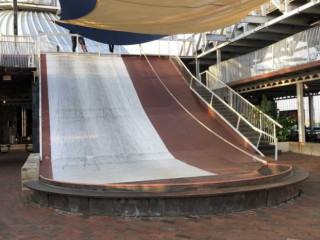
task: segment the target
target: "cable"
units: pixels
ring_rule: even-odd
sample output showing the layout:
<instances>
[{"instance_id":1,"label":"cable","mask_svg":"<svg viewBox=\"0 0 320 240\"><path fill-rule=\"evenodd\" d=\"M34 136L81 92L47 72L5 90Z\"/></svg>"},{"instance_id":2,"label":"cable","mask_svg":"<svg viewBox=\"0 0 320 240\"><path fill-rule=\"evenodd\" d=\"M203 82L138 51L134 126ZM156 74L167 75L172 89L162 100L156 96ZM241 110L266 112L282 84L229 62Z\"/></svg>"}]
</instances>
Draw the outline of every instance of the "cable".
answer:
<instances>
[{"instance_id":1,"label":"cable","mask_svg":"<svg viewBox=\"0 0 320 240\"><path fill-rule=\"evenodd\" d=\"M232 143L228 141L218 134L208 127L202 122L198 119L188 110L183 105L172 93L167 87L161 79L153 67L151 63L147 57L143 49L142 50L143 54L145 58L150 66L152 70L160 82L166 90L171 96L186 113L188 114L197 122L204 128L208 131L213 134L221 140L248 156L253 158L254 161L258 161L264 164L268 164L266 163L268 162L262 159L257 156L251 154L238 147Z\"/></svg>"}]
</instances>

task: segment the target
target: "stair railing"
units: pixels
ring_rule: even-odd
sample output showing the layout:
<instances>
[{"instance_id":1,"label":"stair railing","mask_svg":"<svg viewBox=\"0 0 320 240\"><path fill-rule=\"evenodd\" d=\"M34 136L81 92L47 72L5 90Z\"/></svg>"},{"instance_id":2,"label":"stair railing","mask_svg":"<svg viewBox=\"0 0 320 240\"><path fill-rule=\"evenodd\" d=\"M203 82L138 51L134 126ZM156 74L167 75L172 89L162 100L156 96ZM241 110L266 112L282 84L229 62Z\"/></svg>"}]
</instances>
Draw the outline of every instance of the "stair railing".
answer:
<instances>
[{"instance_id":1,"label":"stair railing","mask_svg":"<svg viewBox=\"0 0 320 240\"><path fill-rule=\"evenodd\" d=\"M275 132L276 127L282 128L282 126L268 115L264 113L254 105L240 95L226 84L220 80L209 71L206 71L200 74L202 80L205 80L208 88L217 94L220 98L225 100L228 104L228 105L246 118L250 123L256 127L272 136L276 136L276 130ZM270 142L273 142L274 138L275 137L266 139ZM202 78L205 77L205 79Z\"/></svg>"},{"instance_id":2,"label":"stair railing","mask_svg":"<svg viewBox=\"0 0 320 240\"><path fill-rule=\"evenodd\" d=\"M276 131L276 126L283 127L268 116L264 114L253 105L243 98L229 87L223 85L209 72L201 73L207 77L204 80L205 84L194 76L184 64L178 56L171 59L173 63L179 71L188 84L191 90L203 101L223 119L240 135L261 155L264 156L262 152L258 149L261 139L262 138L267 139L270 143L275 145L275 158L277 161L278 155ZM222 116L217 110L213 108L213 100L216 99L238 117L236 128ZM240 121L245 122L253 131L258 132L259 138L255 144L253 143L239 131ZM207 86L210 81L215 86L213 91ZM229 95L223 95L220 93L226 91L223 89L228 89ZM205 98L205 94L210 96L210 100ZM210 79L215 79L216 81L208 80ZM247 104L241 104L241 102L245 102ZM249 104L252 108L248 108ZM271 125L271 128L266 125Z\"/></svg>"}]
</instances>

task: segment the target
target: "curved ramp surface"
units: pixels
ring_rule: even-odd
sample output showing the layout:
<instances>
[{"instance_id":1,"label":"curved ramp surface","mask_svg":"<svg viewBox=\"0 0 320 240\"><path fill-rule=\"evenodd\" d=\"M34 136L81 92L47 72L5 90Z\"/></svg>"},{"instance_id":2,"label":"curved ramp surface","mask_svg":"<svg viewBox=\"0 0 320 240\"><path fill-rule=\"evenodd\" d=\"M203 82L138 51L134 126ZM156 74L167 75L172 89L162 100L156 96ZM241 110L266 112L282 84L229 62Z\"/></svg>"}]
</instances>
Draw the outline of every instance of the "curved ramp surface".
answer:
<instances>
[{"instance_id":1,"label":"curved ramp surface","mask_svg":"<svg viewBox=\"0 0 320 240\"><path fill-rule=\"evenodd\" d=\"M213 172L220 174L229 173L236 173L247 171L247 163L252 163L253 159L216 136L205 128L206 127L236 146L252 154L253 150L249 148L247 143L241 138L224 122L203 104L191 91L185 81L169 59L167 58L149 57L150 65L144 57L134 56L123 57L129 73L143 106L149 118L169 150L175 157L191 165Z\"/></svg>"},{"instance_id":2,"label":"curved ramp surface","mask_svg":"<svg viewBox=\"0 0 320 240\"><path fill-rule=\"evenodd\" d=\"M43 132L43 161L41 174L45 178L51 178L55 181L89 184L102 184L201 176L211 176L215 174L202 170L178 160L172 156L148 118L143 108L121 57L113 56L102 57L86 55L77 56L58 54L43 56L42 63L42 106L43 122L43 126L48 127Z\"/></svg>"}]
</instances>

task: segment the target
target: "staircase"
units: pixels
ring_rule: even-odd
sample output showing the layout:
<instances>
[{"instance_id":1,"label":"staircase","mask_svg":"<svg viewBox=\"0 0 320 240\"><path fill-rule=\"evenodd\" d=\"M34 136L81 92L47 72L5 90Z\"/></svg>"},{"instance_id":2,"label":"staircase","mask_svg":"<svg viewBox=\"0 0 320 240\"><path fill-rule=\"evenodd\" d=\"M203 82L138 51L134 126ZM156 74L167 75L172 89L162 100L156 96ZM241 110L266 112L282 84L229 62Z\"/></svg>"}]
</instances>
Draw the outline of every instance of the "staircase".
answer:
<instances>
[{"instance_id":1,"label":"staircase","mask_svg":"<svg viewBox=\"0 0 320 240\"><path fill-rule=\"evenodd\" d=\"M261 155L273 155L276 160L278 155L276 132L276 127L283 127L261 111L224 83L211 74L210 72L206 71L201 74L201 81L194 77L178 57L171 60L179 70L184 78L190 86L191 90L207 104L241 136Z\"/></svg>"}]
</instances>

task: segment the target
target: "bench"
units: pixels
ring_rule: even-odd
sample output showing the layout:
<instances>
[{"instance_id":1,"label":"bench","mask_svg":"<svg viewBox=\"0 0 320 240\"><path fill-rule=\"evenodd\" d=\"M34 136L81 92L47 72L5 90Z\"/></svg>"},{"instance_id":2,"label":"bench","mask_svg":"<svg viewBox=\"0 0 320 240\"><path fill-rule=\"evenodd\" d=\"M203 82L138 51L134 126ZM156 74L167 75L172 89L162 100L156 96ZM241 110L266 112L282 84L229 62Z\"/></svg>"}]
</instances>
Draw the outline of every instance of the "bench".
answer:
<instances>
[{"instance_id":1,"label":"bench","mask_svg":"<svg viewBox=\"0 0 320 240\"><path fill-rule=\"evenodd\" d=\"M10 152L10 149L11 145L10 144L6 144L4 145L0 145L0 153L6 153Z\"/></svg>"}]
</instances>

